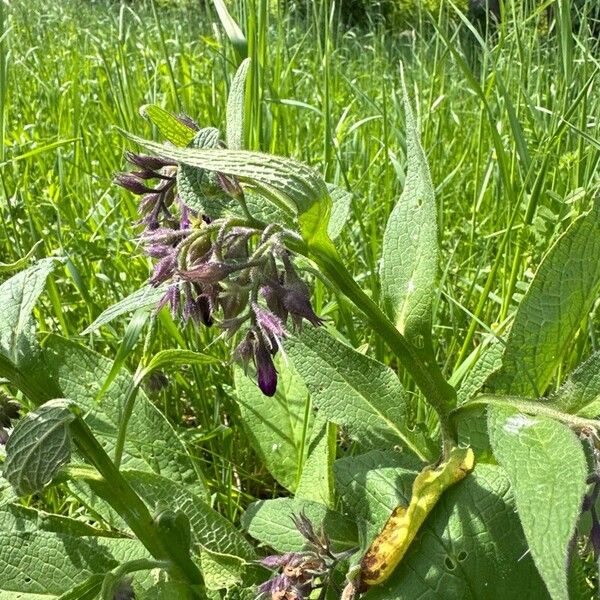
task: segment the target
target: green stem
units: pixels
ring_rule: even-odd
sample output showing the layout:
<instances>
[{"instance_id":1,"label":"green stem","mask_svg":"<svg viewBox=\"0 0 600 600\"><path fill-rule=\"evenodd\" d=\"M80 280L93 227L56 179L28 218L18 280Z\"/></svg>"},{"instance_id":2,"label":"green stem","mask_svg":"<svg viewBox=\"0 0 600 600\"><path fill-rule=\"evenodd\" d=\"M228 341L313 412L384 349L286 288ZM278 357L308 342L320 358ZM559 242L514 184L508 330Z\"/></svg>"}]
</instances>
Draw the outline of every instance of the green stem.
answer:
<instances>
[{"instance_id":1,"label":"green stem","mask_svg":"<svg viewBox=\"0 0 600 600\"><path fill-rule=\"evenodd\" d=\"M429 404L436 412L439 418L443 443L444 457L456 444L456 432L449 415L456 398L456 391L445 379L439 367L435 362L423 360L374 301L365 294L341 261L333 247L314 246L307 249L307 255L315 262L330 281L364 313L372 327L388 345L411 376Z\"/></svg>"},{"instance_id":2,"label":"green stem","mask_svg":"<svg viewBox=\"0 0 600 600\"><path fill-rule=\"evenodd\" d=\"M77 418L71 425L71 429L75 443L84 456L98 471L103 476L103 481L92 479L87 481L93 491L110 503L154 558L158 560L166 560L172 562L174 570L190 584L203 585L203 578L198 568L188 554L182 557L182 553L178 552L173 540L163 540L147 507L108 456L87 425L81 418Z\"/></svg>"}]
</instances>

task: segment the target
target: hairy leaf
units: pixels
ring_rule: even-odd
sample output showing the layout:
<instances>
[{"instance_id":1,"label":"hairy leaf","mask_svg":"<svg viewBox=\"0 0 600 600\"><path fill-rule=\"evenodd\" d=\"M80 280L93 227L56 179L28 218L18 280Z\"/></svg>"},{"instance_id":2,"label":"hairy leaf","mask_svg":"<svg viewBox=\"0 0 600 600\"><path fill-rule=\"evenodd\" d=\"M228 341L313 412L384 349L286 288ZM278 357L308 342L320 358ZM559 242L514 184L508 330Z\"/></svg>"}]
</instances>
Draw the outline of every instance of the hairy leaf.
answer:
<instances>
[{"instance_id":1,"label":"hairy leaf","mask_svg":"<svg viewBox=\"0 0 600 600\"><path fill-rule=\"evenodd\" d=\"M69 462L71 456L70 437L68 425L76 417L70 408L70 401L60 399L47 402L36 410L27 414L16 426L6 445L6 457L3 474L20 496L28 495L41 491L52 479L60 467Z\"/></svg>"},{"instance_id":2,"label":"hairy leaf","mask_svg":"<svg viewBox=\"0 0 600 600\"><path fill-rule=\"evenodd\" d=\"M328 183L327 186L332 202L331 214L328 226L328 236L333 240L339 237L351 213L351 206L352 194L346 190L333 184Z\"/></svg>"},{"instance_id":3,"label":"hairy leaf","mask_svg":"<svg viewBox=\"0 0 600 600\"><path fill-rule=\"evenodd\" d=\"M313 420L310 411L310 403L307 389L297 372L291 366L280 369L280 378L275 396L271 398L264 396L257 386L254 380L244 374L242 369L236 369L234 374L235 378L236 395L244 426L254 449L275 479L288 490L294 492L298 484L307 453L310 434Z\"/></svg>"},{"instance_id":4,"label":"hairy leaf","mask_svg":"<svg viewBox=\"0 0 600 600\"><path fill-rule=\"evenodd\" d=\"M104 310L80 335L85 336L96 331L101 327L111 322L118 317L124 314L146 308L150 309L155 307L166 291L166 286L161 286L156 288L151 286L145 286Z\"/></svg>"},{"instance_id":5,"label":"hairy leaf","mask_svg":"<svg viewBox=\"0 0 600 600\"><path fill-rule=\"evenodd\" d=\"M331 208L331 200L325 182L313 169L304 164L294 160L261 153L235 150L186 148L172 148L125 133L129 139L150 151L177 161L181 164L237 177L241 181L253 184L268 193L268 197L289 213L296 216L302 236L308 244L329 246L330 242L327 231Z\"/></svg>"},{"instance_id":6,"label":"hairy leaf","mask_svg":"<svg viewBox=\"0 0 600 600\"><path fill-rule=\"evenodd\" d=\"M434 451L429 445L425 436L416 428L411 428L408 422L404 398L404 391L395 373L384 365L359 353L330 336L324 329L307 329L299 335L292 337L287 341L286 347L297 369L304 379L316 406L333 422L345 428L350 436L366 446L388 446L401 442L421 458L432 457Z\"/></svg>"},{"instance_id":7,"label":"hairy leaf","mask_svg":"<svg viewBox=\"0 0 600 600\"><path fill-rule=\"evenodd\" d=\"M306 548L306 540L295 527L292 517L305 514L318 532L322 522L326 534L331 538L334 550L343 550L351 548L357 545L357 536L356 527L353 521L319 503L296 499L286 498L280 498L272 500L260 501L251 504L242 517L242 525L248 532L254 538L279 552L299 551Z\"/></svg>"},{"instance_id":8,"label":"hairy leaf","mask_svg":"<svg viewBox=\"0 0 600 600\"><path fill-rule=\"evenodd\" d=\"M388 581L367 591L364 599L417 598L421 599L454 598L469 600L532 597L540 600L546 597L543 584L526 552L524 536L514 511L508 479L500 467L488 465L477 465L473 473L445 492L420 530L404 558ZM396 506L408 504L416 469L398 453L374 451L360 456L340 460L336 465L336 479L346 507L355 515L362 533L362 546L366 547L378 533Z\"/></svg>"},{"instance_id":9,"label":"hairy leaf","mask_svg":"<svg viewBox=\"0 0 600 600\"><path fill-rule=\"evenodd\" d=\"M600 414L600 352L597 351L571 374L558 391L552 398L552 403L558 410L588 418L597 418Z\"/></svg>"},{"instance_id":10,"label":"hairy leaf","mask_svg":"<svg viewBox=\"0 0 600 600\"><path fill-rule=\"evenodd\" d=\"M79 536L72 533L78 526L75 521L64 533L37 529L37 523L41 517L32 516L31 521L23 513L15 524L14 513L1 508L0 513L0 599L6 600L19 598L23 600L51 600L89 580L95 574L105 574L122 562L150 557L140 541L129 539L119 539L97 536ZM146 573L135 578L143 585L150 585Z\"/></svg>"},{"instance_id":11,"label":"hairy leaf","mask_svg":"<svg viewBox=\"0 0 600 600\"><path fill-rule=\"evenodd\" d=\"M517 311L507 342L501 370L490 378L487 385L495 391L526 396L541 396L548 385L597 295L600 284L600 200L589 212L577 218L551 248L544 258Z\"/></svg>"},{"instance_id":12,"label":"hairy leaf","mask_svg":"<svg viewBox=\"0 0 600 600\"><path fill-rule=\"evenodd\" d=\"M244 107L245 101L246 80L250 64L250 59L246 58L240 65L232 81L227 103L226 126L226 139L227 147L234 150L240 150L244 148L245 130L245 125L244 121L245 113Z\"/></svg>"},{"instance_id":13,"label":"hairy leaf","mask_svg":"<svg viewBox=\"0 0 600 600\"><path fill-rule=\"evenodd\" d=\"M191 142L194 137L196 132L178 119L173 115L157 105L152 104L143 106L139 109L141 115L148 118L158 129L164 138L177 146L186 146Z\"/></svg>"},{"instance_id":14,"label":"hairy leaf","mask_svg":"<svg viewBox=\"0 0 600 600\"><path fill-rule=\"evenodd\" d=\"M581 510L582 501L586 490L587 466L582 446L572 431L564 425L546 418L526 416L509 409L490 407L488 426L494 454L507 473L514 491L517 509L532 556L554 600L568 600L568 585L569 549Z\"/></svg>"},{"instance_id":15,"label":"hairy leaf","mask_svg":"<svg viewBox=\"0 0 600 600\"><path fill-rule=\"evenodd\" d=\"M435 195L425 154L420 144L418 126L412 111L405 84L402 78L406 127L407 169L404 190L389 218L384 235L380 273L383 301L387 312L398 328L415 347L422 348L429 343L431 332L432 308L438 264L438 250Z\"/></svg>"},{"instance_id":16,"label":"hairy leaf","mask_svg":"<svg viewBox=\"0 0 600 600\"><path fill-rule=\"evenodd\" d=\"M32 311L37 300L44 288L47 277L61 262L55 258L48 258L39 261L31 267L11 277L0 285L0 305L2 312L2 319L0 319L0 353L9 359L15 365L19 364L31 351L32 340L35 328L31 318Z\"/></svg>"}]
</instances>

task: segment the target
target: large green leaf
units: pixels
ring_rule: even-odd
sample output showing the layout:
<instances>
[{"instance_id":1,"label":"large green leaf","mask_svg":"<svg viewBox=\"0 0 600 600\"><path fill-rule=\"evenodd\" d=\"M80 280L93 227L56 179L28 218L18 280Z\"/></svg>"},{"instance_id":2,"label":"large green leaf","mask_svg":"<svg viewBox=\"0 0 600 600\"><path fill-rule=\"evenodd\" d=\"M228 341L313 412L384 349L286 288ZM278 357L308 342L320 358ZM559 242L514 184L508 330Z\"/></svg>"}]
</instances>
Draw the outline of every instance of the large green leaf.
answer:
<instances>
[{"instance_id":1,"label":"large green leaf","mask_svg":"<svg viewBox=\"0 0 600 600\"><path fill-rule=\"evenodd\" d=\"M132 376L122 369L98 403L96 397L112 366L112 361L74 342L51 334L44 343L46 363L46 371L30 375L34 377L54 381L63 396L71 399L80 407L88 424L100 440L108 453L112 452L123 413L126 394L132 383ZM122 465L126 468L144 470L164 475L178 482L192 485L202 496L205 492L204 486L198 478L192 461L185 447L162 413L152 404L142 390L138 390L135 404L129 424Z\"/></svg>"},{"instance_id":2,"label":"large green leaf","mask_svg":"<svg viewBox=\"0 0 600 600\"><path fill-rule=\"evenodd\" d=\"M160 286L156 288L151 286L146 286L136 291L104 310L81 334L83 336L87 335L97 330L101 327L109 323L118 317L124 314L146 308L149 310L155 307L166 291L166 286Z\"/></svg>"},{"instance_id":3,"label":"large green leaf","mask_svg":"<svg viewBox=\"0 0 600 600\"><path fill-rule=\"evenodd\" d=\"M337 442L337 428L333 423L329 422L323 413L319 412L316 417L308 447L308 454L295 495L297 499L316 501L332 508L334 504L334 491L333 464L336 458Z\"/></svg>"},{"instance_id":4,"label":"large green leaf","mask_svg":"<svg viewBox=\"0 0 600 600\"><path fill-rule=\"evenodd\" d=\"M6 459L4 464L3 475L11 484L19 496L29 495L41 491L52 479L60 467L69 462L71 457L71 444L68 424L76 418L70 407L70 401L60 399L47 402L18 422L6 445Z\"/></svg>"},{"instance_id":5,"label":"large green leaf","mask_svg":"<svg viewBox=\"0 0 600 600\"><path fill-rule=\"evenodd\" d=\"M245 132L245 95L247 74L250 66L250 59L246 58L240 65L231 83L227 104L226 125L226 142L229 149L240 150L244 148Z\"/></svg>"},{"instance_id":6,"label":"large green leaf","mask_svg":"<svg viewBox=\"0 0 600 600\"><path fill-rule=\"evenodd\" d=\"M236 395L244 426L252 446L273 477L283 486L292 492L296 490L307 454L313 419L310 409L310 402L307 389L297 372L290 366L282 368L280 360L280 376L275 397L267 397L260 391L254 380L244 374L242 369L235 369L235 379Z\"/></svg>"},{"instance_id":7,"label":"large green leaf","mask_svg":"<svg viewBox=\"0 0 600 600\"><path fill-rule=\"evenodd\" d=\"M67 519L63 517L66 532L57 532L40 529L39 524L41 517L34 511L15 513L11 507L1 507L0 515L0 600L50 600L57 597L89 579L94 574L105 574L122 562L149 557L148 553L138 540L96 536L80 536L73 533L78 526L76 521L71 527L66 524ZM139 581L149 587L146 574L140 574Z\"/></svg>"},{"instance_id":8,"label":"large green leaf","mask_svg":"<svg viewBox=\"0 0 600 600\"><path fill-rule=\"evenodd\" d=\"M597 418L600 414L600 352L595 352L592 356L578 367L568 378L552 398L552 404L560 411L570 413L589 418Z\"/></svg>"},{"instance_id":9,"label":"large green leaf","mask_svg":"<svg viewBox=\"0 0 600 600\"><path fill-rule=\"evenodd\" d=\"M320 175L314 170L306 165L295 160L256 152L220 149L176 148L165 146L130 134L126 134L129 139L150 151L176 161L180 164L237 177L240 181L252 184L264 191L268 197L289 213L296 216L302 237L310 245L330 248L331 243L327 234L327 230L331 209L331 200L325 183Z\"/></svg>"},{"instance_id":10,"label":"large green leaf","mask_svg":"<svg viewBox=\"0 0 600 600\"><path fill-rule=\"evenodd\" d=\"M248 532L254 538L279 552L300 551L306 548L306 540L294 525L292 517L304 514L313 524L317 532L322 523L325 533L332 539L333 550L345 550L357 546L357 534L354 522L339 513L330 510L322 504L303 500L287 498L279 498L274 500L259 501L251 504L242 517L242 525Z\"/></svg>"},{"instance_id":11,"label":"large green leaf","mask_svg":"<svg viewBox=\"0 0 600 600\"><path fill-rule=\"evenodd\" d=\"M490 378L487 385L494 391L526 396L541 396L548 385L597 295L600 282L600 200L589 212L577 218L551 248L544 258L517 311L507 342L501 370Z\"/></svg>"},{"instance_id":12,"label":"large green leaf","mask_svg":"<svg viewBox=\"0 0 600 600\"><path fill-rule=\"evenodd\" d=\"M413 598L436 600L440 598L458 598L465 600L524 598L529 597L541 600L547 597L543 584L527 552L527 548L519 522L514 512L509 482L502 469L491 465L477 465L473 473L455 486L446 491L420 530L403 560L387 582L368 591L364 600ZM355 515L363 535L363 547L373 539L398 504L408 505L412 483L417 473L403 457L391 452L374 451L367 454L338 461L335 470L339 491L347 508Z\"/></svg>"},{"instance_id":13,"label":"large green leaf","mask_svg":"<svg viewBox=\"0 0 600 600\"><path fill-rule=\"evenodd\" d=\"M187 146L195 136L195 130L189 127L170 113L157 105L145 105L140 108L140 114L150 120L158 129L163 137L177 146Z\"/></svg>"},{"instance_id":14,"label":"large green leaf","mask_svg":"<svg viewBox=\"0 0 600 600\"><path fill-rule=\"evenodd\" d=\"M583 497L587 488L586 481L588 470L582 445L573 432L561 423L546 418L526 416L509 409L490 407L488 424L491 443L496 457L507 473L514 491L517 509L532 556L554 600L568 600L568 574L570 546L581 510Z\"/></svg>"},{"instance_id":15,"label":"large green leaf","mask_svg":"<svg viewBox=\"0 0 600 600\"><path fill-rule=\"evenodd\" d=\"M407 172L403 191L389 218L384 235L380 273L383 302L387 312L398 328L415 347L422 348L429 343L431 334L432 308L438 264L438 248L435 194L425 154L420 144L418 126L413 114L403 78L402 81L406 128Z\"/></svg>"},{"instance_id":16,"label":"large green leaf","mask_svg":"<svg viewBox=\"0 0 600 600\"><path fill-rule=\"evenodd\" d=\"M56 267L61 262L53 257L38 261L34 266L20 272L7 280L0 285L0 306L2 310L2 319L0 319L0 352L15 365L19 364L30 354L35 328L31 316L33 308L39 296L43 291L47 277Z\"/></svg>"},{"instance_id":17,"label":"large green leaf","mask_svg":"<svg viewBox=\"0 0 600 600\"><path fill-rule=\"evenodd\" d=\"M423 434L408 422L403 388L394 372L384 365L355 351L350 347L336 340L323 329L317 328L306 329L300 334L289 339L285 345L296 368L304 379L316 406L333 422L345 428L351 437L365 446L386 446L402 443L423 459L434 457L435 450L431 448Z\"/></svg>"}]
</instances>

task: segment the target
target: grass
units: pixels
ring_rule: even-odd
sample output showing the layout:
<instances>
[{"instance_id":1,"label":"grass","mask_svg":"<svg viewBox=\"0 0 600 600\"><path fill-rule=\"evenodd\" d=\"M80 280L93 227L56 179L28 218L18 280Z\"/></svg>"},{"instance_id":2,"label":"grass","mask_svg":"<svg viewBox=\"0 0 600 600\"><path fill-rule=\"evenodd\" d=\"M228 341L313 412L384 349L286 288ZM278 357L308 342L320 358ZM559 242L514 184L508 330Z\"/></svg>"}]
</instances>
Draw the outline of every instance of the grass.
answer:
<instances>
[{"instance_id":1,"label":"grass","mask_svg":"<svg viewBox=\"0 0 600 600\"><path fill-rule=\"evenodd\" d=\"M422 124L422 137L437 190L441 248L441 281L436 307L436 336L439 361L457 383L472 363L484 338L505 332L515 306L547 247L575 216L588 208L598 189L600 95L597 91L600 54L584 23L574 32L566 0L557 1L553 18L544 10L549 4L506 0L507 19L485 41L448 2L437 15L421 14L415 29L386 28L375 22L363 28L343 26L330 1L308 2L303 12L271 7L266 0L236 0L229 5L246 33L253 64L247 112L250 148L292 156L311 164L354 193L352 217L342 238L343 252L358 281L374 298L378 297L377 271L385 222L402 188L405 169L399 63L403 62ZM38 315L43 328L76 337L103 309L140 287L149 275L149 264L137 248L135 200L111 184L113 174L123 168L124 143L115 126L147 136L157 135L137 112L140 105L152 102L190 115L203 125L222 126L228 84L235 70L235 55L209 2L91 2L76 0L48 4L33 0L0 4L0 249L2 263L18 259L39 241L35 256L60 255L70 258L65 269L53 279ZM236 419L236 408L229 392L228 348L213 330L180 329L164 314L152 350L176 346L201 350L208 345L223 358L223 367L210 371L196 367L172 376L168 387L156 394L156 401L179 427L202 462L218 508L233 521L252 498L277 495L278 489L254 457ZM382 345L317 281L314 292L318 311L339 326L350 342L382 360L390 359ZM555 382L599 345L600 317L597 305ZM100 352L115 356L127 324L123 321L86 341ZM141 354L141 341L127 356L127 365L134 369ZM416 398L415 411L432 426L436 423Z\"/></svg>"}]
</instances>

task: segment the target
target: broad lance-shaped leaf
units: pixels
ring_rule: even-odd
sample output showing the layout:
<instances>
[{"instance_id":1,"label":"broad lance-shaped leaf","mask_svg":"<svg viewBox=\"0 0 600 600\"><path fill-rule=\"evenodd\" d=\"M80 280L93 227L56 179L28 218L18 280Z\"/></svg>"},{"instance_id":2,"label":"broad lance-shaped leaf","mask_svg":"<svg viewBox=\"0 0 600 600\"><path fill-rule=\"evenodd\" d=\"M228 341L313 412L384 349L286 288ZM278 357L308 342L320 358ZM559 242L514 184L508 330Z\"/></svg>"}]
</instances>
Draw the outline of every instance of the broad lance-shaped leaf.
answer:
<instances>
[{"instance_id":1,"label":"broad lance-shaped leaf","mask_svg":"<svg viewBox=\"0 0 600 600\"><path fill-rule=\"evenodd\" d=\"M242 525L252 537L279 552L301 551L306 548L306 540L294 525L293 517L303 514L311 521L317 532L322 524L325 532L331 540L334 551L342 551L355 547L357 543L357 533L354 521L337 512L328 509L322 504L299 499L283 498L271 499L273 500L257 501L250 505L242 517Z\"/></svg>"},{"instance_id":2,"label":"broad lance-shaped leaf","mask_svg":"<svg viewBox=\"0 0 600 600\"><path fill-rule=\"evenodd\" d=\"M145 286L136 291L104 310L80 335L84 336L96 331L101 327L111 322L120 316L127 313L137 311L141 309L151 309L155 307L166 291L166 286L160 286L156 288L151 286Z\"/></svg>"},{"instance_id":3,"label":"broad lance-shaped leaf","mask_svg":"<svg viewBox=\"0 0 600 600\"><path fill-rule=\"evenodd\" d=\"M246 58L240 65L232 81L227 103L226 128L226 137L227 147L233 150L240 150L244 148L245 130L245 95L247 74L250 66L250 59Z\"/></svg>"},{"instance_id":4,"label":"broad lance-shaped leaf","mask_svg":"<svg viewBox=\"0 0 600 600\"><path fill-rule=\"evenodd\" d=\"M70 401L61 399L47 402L36 410L29 413L16 426L6 445L6 458L2 475L11 483L18 495L23 496L41 491L52 479L60 467L69 462L71 457L70 438L68 424L76 418L70 407Z\"/></svg>"},{"instance_id":5,"label":"broad lance-shaped leaf","mask_svg":"<svg viewBox=\"0 0 600 600\"><path fill-rule=\"evenodd\" d=\"M11 506L0 507L0 600L53 600L78 586L84 587L87 580L91 590L96 589L96 594L91 596L73 595L66 598L96 598L100 587L94 584L94 574L104 575L123 562L143 558L149 558L148 552L138 540L92 535L79 535L75 533L82 525L76 521L62 516L65 531L53 531L43 527L47 520L45 514L30 510L26 513L21 510L16 514ZM151 588L154 583L153 578L147 571L134 574L134 581L140 592Z\"/></svg>"},{"instance_id":6,"label":"broad lance-shaped leaf","mask_svg":"<svg viewBox=\"0 0 600 600\"><path fill-rule=\"evenodd\" d=\"M372 587L364 596L365 600L389 600L393 598L414 598L435 600L442 598L467 600L524 598L547 599L544 586L527 551L525 539L514 509L509 482L503 470L497 466L477 464L473 473L444 493L418 533L400 564L384 584ZM406 457L393 451L374 451L363 455L338 460L335 466L337 488L346 509L357 521L361 535L361 549L365 549L379 532L396 506L409 503L413 481L422 466L406 462Z\"/></svg>"},{"instance_id":7,"label":"broad lance-shaped leaf","mask_svg":"<svg viewBox=\"0 0 600 600\"><path fill-rule=\"evenodd\" d=\"M582 445L573 432L563 424L546 418L526 416L513 411L497 407L490 407L488 424L491 444L496 457L507 473L514 491L517 509L533 559L548 589L553 600L568 600L568 575L570 548L587 486L586 481L588 470Z\"/></svg>"},{"instance_id":8,"label":"broad lance-shaped leaf","mask_svg":"<svg viewBox=\"0 0 600 600\"><path fill-rule=\"evenodd\" d=\"M430 345L433 301L438 264L438 249L435 194L425 154L420 144L418 127L409 101L404 79L402 75L406 128L407 170L404 189L389 218L384 235L380 273L383 302L387 312L401 333L418 349Z\"/></svg>"},{"instance_id":9,"label":"broad lance-shaped leaf","mask_svg":"<svg viewBox=\"0 0 600 600\"><path fill-rule=\"evenodd\" d=\"M551 399L553 406L563 412L574 414L588 418L597 418L600 414L600 351L597 351L574 371L569 376L558 391Z\"/></svg>"},{"instance_id":10,"label":"broad lance-shaped leaf","mask_svg":"<svg viewBox=\"0 0 600 600\"><path fill-rule=\"evenodd\" d=\"M367 447L392 445L402 443L423 460L434 458L436 451L419 428L409 423L405 403L404 391L395 373L384 365L359 353L349 346L336 340L325 329L306 328L302 333L287 340L286 349L293 361L295 367L304 379L316 407L333 422L345 428L351 437Z\"/></svg>"},{"instance_id":11,"label":"broad lance-shaped leaf","mask_svg":"<svg viewBox=\"0 0 600 600\"><path fill-rule=\"evenodd\" d=\"M525 396L542 396L577 332L597 296L600 285L600 203L598 200L589 212L577 218L547 253L519 306L507 341L501 370L489 379L487 385L492 391Z\"/></svg>"},{"instance_id":12,"label":"broad lance-shaped leaf","mask_svg":"<svg viewBox=\"0 0 600 600\"><path fill-rule=\"evenodd\" d=\"M327 235L327 229L331 208L331 200L325 183L315 170L295 160L261 153L235 150L187 148L175 148L152 142L124 132L127 138L149 151L176 161L181 164L237 177L240 181L251 183L266 191L273 201L279 198L278 205L292 215L296 216L302 236L309 245L329 246L330 241Z\"/></svg>"},{"instance_id":13,"label":"broad lance-shaped leaf","mask_svg":"<svg viewBox=\"0 0 600 600\"><path fill-rule=\"evenodd\" d=\"M195 136L196 132L167 111L156 105L145 105L140 108L140 114L150 120L158 129L164 138L177 146L187 146Z\"/></svg>"},{"instance_id":14,"label":"broad lance-shaped leaf","mask_svg":"<svg viewBox=\"0 0 600 600\"><path fill-rule=\"evenodd\" d=\"M279 361L280 380L274 397L266 397L258 388L255 380L245 375L242 369L236 368L234 374L236 394L244 428L248 434L251 445L275 479L284 487L292 492L296 490L307 454L313 421L310 406L307 389L298 373L292 367L286 367Z\"/></svg>"},{"instance_id":15,"label":"broad lance-shaped leaf","mask_svg":"<svg viewBox=\"0 0 600 600\"><path fill-rule=\"evenodd\" d=\"M61 261L55 258L48 258L39 261L31 267L11 277L0 285L0 305L2 309L2 317L0 321L0 352L16 365L23 361L32 350L34 326L32 322L31 313L38 298L44 289L46 280L49 275Z\"/></svg>"}]
</instances>

